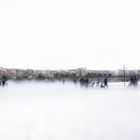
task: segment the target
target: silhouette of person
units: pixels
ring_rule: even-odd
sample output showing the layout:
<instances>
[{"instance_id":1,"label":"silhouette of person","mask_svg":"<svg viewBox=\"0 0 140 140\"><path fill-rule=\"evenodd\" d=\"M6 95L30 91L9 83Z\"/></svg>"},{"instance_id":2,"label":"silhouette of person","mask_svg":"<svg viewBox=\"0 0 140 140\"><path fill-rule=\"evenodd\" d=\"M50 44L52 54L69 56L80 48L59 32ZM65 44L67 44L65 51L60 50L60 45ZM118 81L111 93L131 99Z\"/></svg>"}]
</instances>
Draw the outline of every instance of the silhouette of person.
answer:
<instances>
[{"instance_id":1,"label":"silhouette of person","mask_svg":"<svg viewBox=\"0 0 140 140\"><path fill-rule=\"evenodd\" d=\"M134 79L133 87L134 85L134 87L138 87L138 79L136 75L135 75L133 79Z\"/></svg>"},{"instance_id":2,"label":"silhouette of person","mask_svg":"<svg viewBox=\"0 0 140 140\"><path fill-rule=\"evenodd\" d=\"M77 80L76 79L73 80L74 82L75 85L77 82Z\"/></svg>"},{"instance_id":3,"label":"silhouette of person","mask_svg":"<svg viewBox=\"0 0 140 140\"><path fill-rule=\"evenodd\" d=\"M107 77L105 77L104 82L104 87L107 87L108 89L108 81Z\"/></svg>"},{"instance_id":4,"label":"silhouette of person","mask_svg":"<svg viewBox=\"0 0 140 140\"><path fill-rule=\"evenodd\" d=\"M130 82L129 86L132 87L133 86L134 87L138 87L138 79L136 75L134 77L133 75L130 79Z\"/></svg>"},{"instance_id":5,"label":"silhouette of person","mask_svg":"<svg viewBox=\"0 0 140 140\"><path fill-rule=\"evenodd\" d=\"M134 78L132 77L130 77L130 84L128 85L133 86L134 84Z\"/></svg>"},{"instance_id":6,"label":"silhouette of person","mask_svg":"<svg viewBox=\"0 0 140 140\"><path fill-rule=\"evenodd\" d=\"M88 87L89 81L89 79L87 77L84 81L86 87Z\"/></svg>"},{"instance_id":7,"label":"silhouette of person","mask_svg":"<svg viewBox=\"0 0 140 140\"><path fill-rule=\"evenodd\" d=\"M2 80L2 86L5 86L6 82L5 80Z\"/></svg>"},{"instance_id":8,"label":"silhouette of person","mask_svg":"<svg viewBox=\"0 0 140 140\"><path fill-rule=\"evenodd\" d=\"M100 88L105 88L104 83L103 81L100 86Z\"/></svg>"},{"instance_id":9,"label":"silhouette of person","mask_svg":"<svg viewBox=\"0 0 140 140\"><path fill-rule=\"evenodd\" d=\"M100 79L98 77L96 84L97 87L99 87Z\"/></svg>"}]
</instances>

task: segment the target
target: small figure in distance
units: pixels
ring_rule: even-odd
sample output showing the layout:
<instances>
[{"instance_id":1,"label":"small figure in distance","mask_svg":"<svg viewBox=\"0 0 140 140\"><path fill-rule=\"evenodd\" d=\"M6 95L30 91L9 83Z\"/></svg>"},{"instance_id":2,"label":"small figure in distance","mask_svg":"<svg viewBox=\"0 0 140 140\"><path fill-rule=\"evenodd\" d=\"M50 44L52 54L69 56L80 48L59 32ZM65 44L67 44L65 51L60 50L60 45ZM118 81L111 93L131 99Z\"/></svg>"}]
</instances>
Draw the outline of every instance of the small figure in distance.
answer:
<instances>
[{"instance_id":1,"label":"small figure in distance","mask_svg":"<svg viewBox=\"0 0 140 140\"><path fill-rule=\"evenodd\" d=\"M105 88L104 82L102 82L100 86L100 88Z\"/></svg>"},{"instance_id":2,"label":"small figure in distance","mask_svg":"<svg viewBox=\"0 0 140 140\"><path fill-rule=\"evenodd\" d=\"M107 87L108 89L108 80L106 76L104 79L104 87Z\"/></svg>"},{"instance_id":3,"label":"small figure in distance","mask_svg":"<svg viewBox=\"0 0 140 140\"><path fill-rule=\"evenodd\" d=\"M89 81L89 79L87 78L81 78L80 81L81 86L85 86L88 87Z\"/></svg>"},{"instance_id":4,"label":"small figure in distance","mask_svg":"<svg viewBox=\"0 0 140 140\"><path fill-rule=\"evenodd\" d=\"M73 81L75 85L77 82L77 80L75 79Z\"/></svg>"},{"instance_id":5,"label":"small figure in distance","mask_svg":"<svg viewBox=\"0 0 140 140\"><path fill-rule=\"evenodd\" d=\"M129 86L132 87L134 83L134 79L132 75L130 78L130 81Z\"/></svg>"},{"instance_id":6,"label":"small figure in distance","mask_svg":"<svg viewBox=\"0 0 140 140\"><path fill-rule=\"evenodd\" d=\"M99 87L100 81L100 79L98 78L96 83L96 87Z\"/></svg>"},{"instance_id":7,"label":"small figure in distance","mask_svg":"<svg viewBox=\"0 0 140 140\"><path fill-rule=\"evenodd\" d=\"M62 81L64 85L65 82L65 79L63 77Z\"/></svg>"},{"instance_id":8,"label":"small figure in distance","mask_svg":"<svg viewBox=\"0 0 140 140\"><path fill-rule=\"evenodd\" d=\"M129 86L132 87L138 87L138 79L136 75L135 75L131 77L130 80Z\"/></svg>"},{"instance_id":9,"label":"small figure in distance","mask_svg":"<svg viewBox=\"0 0 140 140\"><path fill-rule=\"evenodd\" d=\"M4 80L2 80L2 86L4 87L6 85L6 81Z\"/></svg>"},{"instance_id":10,"label":"small figure in distance","mask_svg":"<svg viewBox=\"0 0 140 140\"><path fill-rule=\"evenodd\" d=\"M96 82L92 82L91 86L94 87L95 83Z\"/></svg>"},{"instance_id":11,"label":"small figure in distance","mask_svg":"<svg viewBox=\"0 0 140 140\"><path fill-rule=\"evenodd\" d=\"M1 85L4 87L6 84L6 82L8 79L6 75L4 75L2 76Z\"/></svg>"},{"instance_id":12,"label":"small figure in distance","mask_svg":"<svg viewBox=\"0 0 140 140\"><path fill-rule=\"evenodd\" d=\"M85 85L84 84L84 78L81 78L80 81L81 86Z\"/></svg>"},{"instance_id":13,"label":"small figure in distance","mask_svg":"<svg viewBox=\"0 0 140 140\"><path fill-rule=\"evenodd\" d=\"M138 79L136 75L135 75L133 79L134 79L134 84L133 82L134 86L134 87L138 87Z\"/></svg>"},{"instance_id":14,"label":"small figure in distance","mask_svg":"<svg viewBox=\"0 0 140 140\"><path fill-rule=\"evenodd\" d=\"M85 80L85 86L88 87L89 83L89 79L87 77Z\"/></svg>"}]
</instances>

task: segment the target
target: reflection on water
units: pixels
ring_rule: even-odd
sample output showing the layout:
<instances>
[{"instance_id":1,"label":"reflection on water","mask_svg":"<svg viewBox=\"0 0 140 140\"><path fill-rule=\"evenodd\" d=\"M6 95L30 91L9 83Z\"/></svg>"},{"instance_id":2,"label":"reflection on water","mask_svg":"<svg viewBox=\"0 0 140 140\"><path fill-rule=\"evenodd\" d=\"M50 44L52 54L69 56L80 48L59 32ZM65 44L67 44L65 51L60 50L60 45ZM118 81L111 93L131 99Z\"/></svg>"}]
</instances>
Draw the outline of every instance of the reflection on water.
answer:
<instances>
[{"instance_id":1,"label":"reflection on water","mask_svg":"<svg viewBox=\"0 0 140 140\"><path fill-rule=\"evenodd\" d=\"M19 83L9 82L7 87L0 88L0 108L1 112L0 117L0 139L5 140L113 140L139 140L140 136L140 120L139 122L140 114L139 110L140 106L140 89L136 89L124 88L122 83L111 83L109 89L99 89L82 87L78 84L66 83L65 84L61 83L29 82L21 82Z\"/></svg>"}]
</instances>

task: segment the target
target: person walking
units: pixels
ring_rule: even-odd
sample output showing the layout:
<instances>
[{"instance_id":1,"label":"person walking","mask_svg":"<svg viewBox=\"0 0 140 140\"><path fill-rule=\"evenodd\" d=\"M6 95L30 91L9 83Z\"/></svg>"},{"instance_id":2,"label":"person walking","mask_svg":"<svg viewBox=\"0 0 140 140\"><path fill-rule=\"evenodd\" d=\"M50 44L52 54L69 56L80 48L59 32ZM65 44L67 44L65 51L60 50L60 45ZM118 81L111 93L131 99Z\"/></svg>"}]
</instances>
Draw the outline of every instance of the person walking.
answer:
<instances>
[{"instance_id":1,"label":"person walking","mask_svg":"<svg viewBox=\"0 0 140 140\"><path fill-rule=\"evenodd\" d=\"M99 87L100 81L100 79L98 78L96 83L96 87Z\"/></svg>"},{"instance_id":2,"label":"person walking","mask_svg":"<svg viewBox=\"0 0 140 140\"><path fill-rule=\"evenodd\" d=\"M108 81L107 77L105 77L104 82L104 87L107 87L108 89Z\"/></svg>"}]
</instances>

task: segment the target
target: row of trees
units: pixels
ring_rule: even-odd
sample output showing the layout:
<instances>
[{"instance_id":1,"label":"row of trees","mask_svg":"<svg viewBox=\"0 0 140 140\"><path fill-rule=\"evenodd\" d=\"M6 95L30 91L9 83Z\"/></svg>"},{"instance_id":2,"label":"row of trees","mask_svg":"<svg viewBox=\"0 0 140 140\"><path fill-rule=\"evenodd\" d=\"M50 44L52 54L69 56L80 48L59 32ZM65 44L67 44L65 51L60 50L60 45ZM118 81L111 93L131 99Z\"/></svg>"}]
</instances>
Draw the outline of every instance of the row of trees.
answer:
<instances>
[{"instance_id":1,"label":"row of trees","mask_svg":"<svg viewBox=\"0 0 140 140\"><path fill-rule=\"evenodd\" d=\"M123 80L124 73L121 70L117 71L103 71L91 70L87 70L83 68L71 70L57 70L53 71L49 70L33 70L29 69L25 70L21 69L6 69L2 68L4 69L0 69L0 79L4 79L21 80L25 80L23 79L30 80L34 79L39 80L59 80L63 79L70 80L79 80L81 78L95 79L99 78L103 78L107 76L109 78L115 80ZM125 77L127 81L132 75L138 75L136 76L140 77L140 71L126 71L125 73Z\"/></svg>"}]
</instances>

